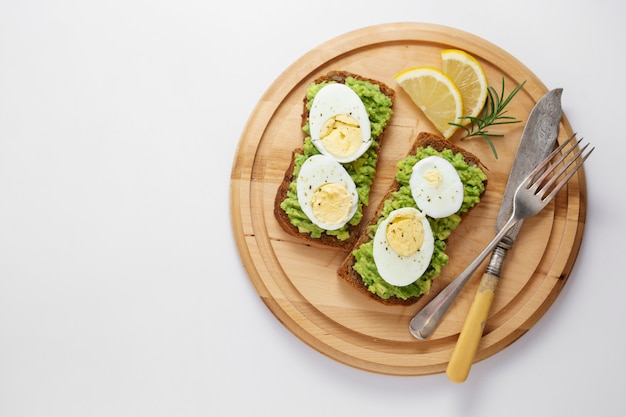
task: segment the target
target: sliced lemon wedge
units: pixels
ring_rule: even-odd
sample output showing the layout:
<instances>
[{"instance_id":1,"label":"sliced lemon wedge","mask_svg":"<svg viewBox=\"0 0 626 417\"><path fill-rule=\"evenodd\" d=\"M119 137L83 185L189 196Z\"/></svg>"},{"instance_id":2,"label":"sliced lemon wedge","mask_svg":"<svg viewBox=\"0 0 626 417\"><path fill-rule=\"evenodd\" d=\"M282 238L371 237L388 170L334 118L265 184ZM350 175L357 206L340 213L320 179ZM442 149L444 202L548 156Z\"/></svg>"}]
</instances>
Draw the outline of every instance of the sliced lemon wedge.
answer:
<instances>
[{"instance_id":1,"label":"sliced lemon wedge","mask_svg":"<svg viewBox=\"0 0 626 417\"><path fill-rule=\"evenodd\" d=\"M445 139L449 139L459 127L450 124L451 122L460 123L459 117L463 116L464 105L461 92L451 78L438 69L431 67L418 67L405 70L399 73L394 77L400 86L409 96Z\"/></svg>"},{"instance_id":2,"label":"sliced lemon wedge","mask_svg":"<svg viewBox=\"0 0 626 417\"><path fill-rule=\"evenodd\" d=\"M449 76L458 88L462 96L464 108L462 116L477 117L483 109L488 93L488 84L485 72L479 62L472 56L462 50L450 49L446 49L441 52L442 64L442 69L445 74ZM459 123L466 125L470 123L470 119L462 119Z\"/></svg>"}]
</instances>

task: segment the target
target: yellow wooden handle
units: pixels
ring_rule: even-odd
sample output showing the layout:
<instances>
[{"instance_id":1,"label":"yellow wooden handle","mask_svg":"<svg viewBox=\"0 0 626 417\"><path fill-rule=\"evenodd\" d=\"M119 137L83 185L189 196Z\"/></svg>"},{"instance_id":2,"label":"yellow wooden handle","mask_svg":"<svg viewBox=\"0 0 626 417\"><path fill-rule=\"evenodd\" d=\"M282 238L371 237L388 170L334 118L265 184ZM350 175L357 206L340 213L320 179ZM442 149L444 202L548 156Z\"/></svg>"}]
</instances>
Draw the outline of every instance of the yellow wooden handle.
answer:
<instances>
[{"instance_id":1,"label":"yellow wooden handle","mask_svg":"<svg viewBox=\"0 0 626 417\"><path fill-rule=\"evenodd\" d=\"M480 284L461 331L447 368L446 373L449 379L454 382L464 382L467 378L477 350L490 309L494 296L494 292L498 281L498 277L485 273L482 278Z\"/></svg>"}]
</instances>

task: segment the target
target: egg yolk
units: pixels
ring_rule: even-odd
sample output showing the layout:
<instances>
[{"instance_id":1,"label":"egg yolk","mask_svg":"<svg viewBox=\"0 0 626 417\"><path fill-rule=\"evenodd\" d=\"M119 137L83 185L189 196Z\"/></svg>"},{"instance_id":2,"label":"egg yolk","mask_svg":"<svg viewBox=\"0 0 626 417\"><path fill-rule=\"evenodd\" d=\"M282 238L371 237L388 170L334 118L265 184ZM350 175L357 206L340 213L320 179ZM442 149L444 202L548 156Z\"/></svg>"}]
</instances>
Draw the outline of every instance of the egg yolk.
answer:
<instances>
[{"instance_id":1,"label":"egg yolk","mask_svg":"<svg viewBox=\"0 0 626 417\"><path fill-rule=\"evenodd\" d=\"M386 235L388 244L395 252L404 257L412 255L418 251L422 247L424 240L424 229L420 219L414 216L399 216L389 222L386 231Z\"/></svg>"},{"instance_id":2,"label":"egg yolk","mask_svg":"<svg viewBox=\"0 0 626 417\"><path fill-rule=\"evenodd\" d=\"M348 157L356 152L359 148L362 142L362 133L359 123L352 116L345 114L340 114L332 117L327 120L322 127L320 134L320 138L326 150L334 156L340 158Z\"/></svg>"},{"instance_id":3,"label":"egg yolk","mask_svg":"<svg viewBox=\"0 0 626 417\"><path fill-rule=\"evenodd\" d=\"M431 184L435 186L439 185L442 181L442 175L440 171L436 169L430 169L426 171L423 178Z\"/></svg>"},{"instance_id":4,"label":"egg yolk","mask_svg":"<svg viewBox=\"0 0 626 417\"><path fill-rule=\"evenodd\" d=\"M345 187L335 183L325 183L313 192L311 203L311 208L315 217L322 222L328 224L335 224L347 220L352 204L352 200L348 191Z\"/></svg>"}]
</instances>

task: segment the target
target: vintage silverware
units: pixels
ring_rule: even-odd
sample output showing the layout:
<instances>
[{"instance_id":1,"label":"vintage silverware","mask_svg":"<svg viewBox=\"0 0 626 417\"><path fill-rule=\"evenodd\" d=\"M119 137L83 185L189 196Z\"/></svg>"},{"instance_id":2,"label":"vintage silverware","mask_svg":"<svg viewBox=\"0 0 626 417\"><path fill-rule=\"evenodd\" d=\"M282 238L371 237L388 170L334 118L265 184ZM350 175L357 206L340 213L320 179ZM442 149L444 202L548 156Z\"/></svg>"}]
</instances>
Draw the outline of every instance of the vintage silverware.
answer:
<instances>
[{"instance_id":1,"label":"vintage silverware","mask_svg":"<svg viewBox=\"0 0 626 417\"><path fill-rule=\"evenodd\" d=\"M499 231L511 214L513 205L513 194L521 182L553 149L558 135L560 121L562 116L561 101L562 89L558 88L550 91L539 100L531 112L521 137L496 222L496 232ZM456 297L472 275L453 281L422 309L410 322L409 329L412 335L419 339L426 339L432 334ZM492 271L490 275L499 275L501 265L508 249L514 241L519 231L522 222L518 222L516 226L508 232L502 242L495 251L490 264Z\"/></svg>"},{"instance_id":2,"label":"vintage silverware","mask_svg":"<svg viewBox=\"0 0 626 417\"><path fill-rule=\"evenodd\" d=\"M471 275L511 229L523 219L537 214L549 203L583 164L594 148L588 149L589 143L579 149L580 140L575 141L573 146L575 135L567 140L551 153L519 186L514 194L513 213L494 238L481 254L458 276ZM453 382L462 382L466 379L479 343L490 306L493 299L495 285L491 288L487 282L486 288L480 289L471 307L448 365L446 373ZM571 158L567 158L574 150L578 150ZM552 159L561 154L557 161Z\"/></svg>"}]
</instances>

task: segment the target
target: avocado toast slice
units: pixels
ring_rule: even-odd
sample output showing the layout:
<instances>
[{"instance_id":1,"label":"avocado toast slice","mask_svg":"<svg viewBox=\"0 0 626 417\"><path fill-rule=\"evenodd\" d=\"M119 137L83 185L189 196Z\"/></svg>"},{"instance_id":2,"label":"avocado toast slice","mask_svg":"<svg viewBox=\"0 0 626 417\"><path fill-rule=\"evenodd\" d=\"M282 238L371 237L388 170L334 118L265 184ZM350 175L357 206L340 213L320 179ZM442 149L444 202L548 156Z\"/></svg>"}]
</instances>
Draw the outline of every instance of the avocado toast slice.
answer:
<instances>
[{"instance_id":1,"label":"avocado toast slice","mask_svg":"<svg viewBox=\"0 0 626 417\"><path fill-rule=\"evenodd\" d=\"M481 162L476 156L440 137L430 133L422 132L418 136L408 156L397 163L396 179L379 205L375 214L356 243L352 251L338 268L338 276L346 281L359 291L377 301L387 305L409 305L418 301L421 296L429 292L433 279L440 275L442 267L448 263L446 248L447 239L468 212L479 203L487 184L487 177L481 167ZM430 156L438 156L450 161L458 173L464 188L464 198L460 209L452 215L437 219L427 217L434 235L435 247L430 263L425 272L412 283L405 286L395 286L382 279L376 267L373 255L373 238L380 223L395 209L403 207L419 208L412 197L409 183L413 166L420 160Z\"/></svg>"},{"instance_id":2,"label":"avocado toast slice","mask_svg":"<svg viewBox=\"0 0 626 417\"><path fill-rule=\"evenodd\" d=\"M393 113L392 109L395 98L395 91L382 82L345 71L333 71L318 78L308 86L304 100L301 127L305 135L302 148L295 149L292 154L292 160L277 191L274 204L274 215L283 230L308 242L348 250L352 247L359 236L362 224L363 207L369 204L370 189L375 177L379 152L386 127ZM372 146L355 161L342 164L354 181L358 192L358 204L356 212L346 225L336 230L326 230L316 225L305 215L297 198L296 182L301 166L309 157L320 153L311 140L309 125L309 112L315 95L326 85L332 83L342 83L354 90L364 103L371 125Z\"/></svg>"}]
</instances>

